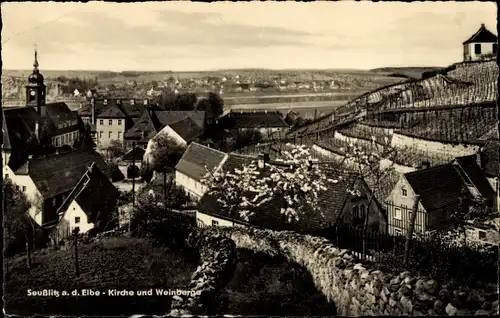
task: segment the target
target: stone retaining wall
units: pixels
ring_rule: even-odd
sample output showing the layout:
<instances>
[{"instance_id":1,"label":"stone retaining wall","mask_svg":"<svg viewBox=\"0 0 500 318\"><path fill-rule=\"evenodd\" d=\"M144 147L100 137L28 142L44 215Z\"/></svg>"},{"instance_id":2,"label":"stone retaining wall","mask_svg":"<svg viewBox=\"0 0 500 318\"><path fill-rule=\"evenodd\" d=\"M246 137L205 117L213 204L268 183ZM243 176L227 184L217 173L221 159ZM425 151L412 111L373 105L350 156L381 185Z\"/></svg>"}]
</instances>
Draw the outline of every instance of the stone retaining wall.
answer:
<instances>
[{"instance_id":1,"label":"stone retaining wall","mask_svg":"<svg viewBox=\"0 0 500 318\"><path fill-rule=\"evenodd\" d=\"M350 251L338 249L325 239L289 232L279 232L268 230L259 230L251 228L212 228L204 232L223 242L213 251L218 257L210 258L216 261L216 264L209 265L206 257L203 266L197 272L207 273L205 277L211 277L213 271L219 269L226 272L233 268L236 261L232 251L236 247L274 255L281 254L289 261L297 263L305 267L310 273L318 290L322 292L329 301L333 301L337 308L337 314L341 316L383 315L491 315L498 312L498 287L484 285L480 288L473 289L465 286L440 285L436 280L423 277L413 277L408 271L396 275L388 274L375 269L374 264L356 259ZM176 302L172 309L187 308L191 314L197 306L195 302L203 300L199 297L183 302ZM201 291L211 287L201 287L194 279L204 274L195 274L191 286ZM226 285L227 275L223 282L218 283L219 288ZM227 239L221 239L225 236L235 242L230 244ZM226 246L227 252L222 251L221 246Z\"/></svg>"},{"instance_id":2,"label":"stone retaining wall","mask_svg":"<svg viewBox=\"0 0 500 318\"><path fill-rule=\"evenodd\" d=\"M196 315L213 315L224 311L224 304L220 298L221 292L226 285L231 279L236 268L237 260L237 254L235 242L228 238L209 231L194 231L187 240L188 246L199 251L201 263L193 274L190 284L185 289L191 292L186 295L175 295L172 300L171 311L167 316Z\"/></svg>"}]
</instances>

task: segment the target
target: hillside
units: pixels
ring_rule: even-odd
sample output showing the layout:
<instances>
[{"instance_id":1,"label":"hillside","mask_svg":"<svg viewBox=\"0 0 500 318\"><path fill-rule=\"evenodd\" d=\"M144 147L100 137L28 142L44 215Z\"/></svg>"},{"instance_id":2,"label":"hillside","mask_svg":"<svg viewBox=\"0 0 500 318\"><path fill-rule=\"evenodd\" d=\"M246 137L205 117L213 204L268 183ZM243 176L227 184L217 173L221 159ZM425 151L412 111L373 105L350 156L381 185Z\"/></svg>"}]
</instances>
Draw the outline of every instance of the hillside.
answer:
<instances>
[{"instance_id":1,"label":"hillside","mask_svg":"<svg viewBox=\"0 0 500 318\"><path fill-rule=\"evenodd\" d=\"M495 101L498 95L497 87L498 67L495 61L486 61L471 63L458 63L449 68L449 72L421 80L410 80L376 89L368 93L363 94L352 100L329 115L308 126L302 127L291 133L290 136L313 133L319 130L328 129L345 120L353 119L357 117L365 117L370 113L373 117L377 114L378 121L383 121L385 125L400 125L400 119L403 113L411 113L439 110L459 108ZM480 113L475 117L490 118L488 114ZM467 114L471 119L476 115ZM480 111L481 107L477 106L475 110ZM427 115L426 124L430 123ZM491 123L487 122L486 127ZM477 132L475 137L479 137Z\"/></svg>"},{"instance_id":2,"label":"hillside","mask_svg":"<svg viewBox=\"0 0 500 318\"><path fill-rule=\"evenodd\" d=\"M405 76L409 78L417 79L421 78L421 77L424 72L433 71L439 69L441 69L441 67L383 67L381 68L371 69L370 72L389 74L388 75L394 74L401 75Z\"/></svg>"},{"instance_id":3,"label":"hillside","mask_svg":"<svg viewBox=\"0 0 500 318\"><path fill-rule=\"evenodd\" d=\"M74 260L72 250L52 252L44 255L35 254L33 258L33 269L27 270L24 257L6 261L5 288L4 299L7 313L23 316L44 315L112 315L123 314L130 315L139 313L148 314L164 314L170 310L171 296L140 296L118 297L103 296L97 297L36 297L27 295L28 289L35 290L52 289L60 291L64 290L71 291L75 289L89 289L103 293L109 289L144 290L152 288L175 289L182 289L187 286L197 266L196 261L190 261L181 253L158 247L153 247L152 242L133 238L110 238L97 243L81 246L79 251L80 277L76 278L74 272Z\"/></svg>"}]
</instances>

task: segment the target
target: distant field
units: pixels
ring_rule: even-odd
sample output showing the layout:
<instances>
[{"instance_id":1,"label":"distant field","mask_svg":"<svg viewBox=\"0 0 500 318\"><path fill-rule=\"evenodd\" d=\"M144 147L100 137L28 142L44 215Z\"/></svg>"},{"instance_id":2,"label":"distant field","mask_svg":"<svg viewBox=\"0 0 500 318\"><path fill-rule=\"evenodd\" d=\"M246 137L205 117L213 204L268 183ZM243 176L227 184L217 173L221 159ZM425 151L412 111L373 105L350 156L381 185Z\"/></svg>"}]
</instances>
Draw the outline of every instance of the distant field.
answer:
<instances>
[{"instance_id":1,"label":"distant field","mask_svg":"<svg viewBox=\"0 0 500 318\"><path fill-rule=\"evenodd\" d=\"M421 78L422 73L429 71L439 69L443 67L385 67L383 68L379 68L370 70L371 72L389 74L399 74L403 75L417 79Z\"/></svg>"},{"instance_id":2,"label":"distant field","mask_svg":"<svg viewBox=\"0 0 500 318\"><path fill-rule=\"evenodd\" d=\"M285 113L291 110L298 112L301 116L308 117L313 117L316 109L317 111L317 116L331 112L337 108L347 103L348 100L339 100L337 101L324 101L306 102L284 103L253 104L241 104L228 106L226 110L256 110L277 110Z\"/></svg>"}]
</instances>

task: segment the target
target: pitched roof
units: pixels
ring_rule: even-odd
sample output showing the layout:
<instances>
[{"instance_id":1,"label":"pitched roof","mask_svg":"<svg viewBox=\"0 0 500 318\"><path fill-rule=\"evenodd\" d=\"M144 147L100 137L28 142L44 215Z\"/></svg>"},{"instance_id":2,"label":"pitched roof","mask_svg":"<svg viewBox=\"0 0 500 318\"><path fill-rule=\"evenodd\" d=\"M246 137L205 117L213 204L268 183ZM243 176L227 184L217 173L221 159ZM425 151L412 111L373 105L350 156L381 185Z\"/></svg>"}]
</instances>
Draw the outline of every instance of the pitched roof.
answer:
<instances>
[{"instance_id":1,"label":"pitched roof","mask_svg":"<svg viewBox=\"0 0 500 318\"><path fill-rule=\"evenodd\" d=\"M457 157L455 160L458 164L463 170L468 178L484 198L488 199L492 199L494 197L495 193L480 167L478 165L476 159L476 155L471 155L469 156Z\"/></svg>"},{"instance_id":2,"label":"pitched roof","mask_svg":"<svg viewBox=\"0 0 500 318\"><path fill-rule=\"evenodd\" d=\"M98 216L108 216L113 212L116 207L119 193L117 189L105 175L97 168L92 173L88 182L78 194L75 199L78 204L87 215L89 219L89 221L94 223L98 220Z\"/></svg>"},{"instance_id":3,"label":"pitched roof","mask_svg":"<svg viewBox=\"0 0 500 318\"><path fill-rule=\"evenodd\" d=\"M50 198L69 191L73 189L90 165L95 162L97 166L107 177L111 177L111 172L108 166L102 157L97 152L92 149L86 148L75 150L59 154L51 155L43 157L33 158L28 161L20 168L15 171L15 174L24 175L29 175L44 198Z\"/></svg>"},{"instance_id":4,"label":"pitched roof","mask_svg":"<svg viewBox=\"0 0 500 318\"><path fill-rule=\"evenodd\" d=\"M464 185L460 176L451 163L448 163L404 174L405 177L415 193L420 195L420 201L428 213L441 208L458 204L462 189Z\"/></svg>"},{"instance_id":5,"label":"pitched roof","mask_svg":"<svg viewBox=\"0 0 500 318\"><path fill-rule=\"evenodd\" d=\"M143 148L139 147L135 147L122 156L122 160L127 161L131 161L135 159L135 161L140 162L144 159L143 158L145 151Z\"/></svg>"},{"instance_id":6,"label":"pitched roof","mask_svg":"<svg viewBox=\"0 0 500 318\"><path fill-rule=\"evenodd\" d=\"M351 196L347 191L348 187L353 185L357 180L354 174L336 171L326 168L322 170L328 178L336 179L341 176L342 180L336 183L328 184L327 189L319 195L318 204L319 210L308 209L303 211L298 223L289 224L285 224L280 213L280 209L283 205L282 198L277 198L268 203L262 205L254 210L254 216L248 221L253 225L278 230L286 229L293 230L300 232L309 232L329 227L336 223L341 214L346 201ZM206 194L201 198L198 207L199 212L221 218L231 220L231 216L227 213L219 202L217 197L211 194ZM226 171L233 171L237 168L256 160L258 158L230 153L222 168ZM240 215L236 214L234 219L242 223L247 223Z\"/></svg>"},{"instance_id":7,"label":"pitched roof","mask_svg":"<svg viewBox=\"0 0 500 318\"><path fill-rule=\"evenodd\" d=\"M71 120L76 120L77 116L73 113L66 103L62 102L55 103L50 103L45 105L41 107L41 111L42 115L45 115L49 117L56 126L60 121Z\"/></svg>"},{"instance_id":8,"label":"pitched roof","mask_svg":"<svg viewBox=\"0 0 500 318\"><path fill-rule=\"evenodd\" d=\"M161 129L168 125L172 124L186 118L190 118L200 127L204 128L205 116L205 111L153 111L153 117L158 129Z\"/></svg>"},{"instance_id":9,"label":"pitched roof","mask_svg":"<svg viewBox=\"0 0 500 318\"><path fill-rule=\"evenodd\" d=\"M187 117L177 122L167 125L180 136L183 140L187 142L191 142L203 133L203 129L196 124L191 118Z\"/></svg>"},{"instance_id":10,"label":"pitched roof","mask_svg":"<svg viewBox=\"0 0 500 318\"><path fill-rule=\"evenodd\" d=\"M98 118L125 118L127 117L124 113L116 104L111 104L113 105L110 105L100 113L97 117Z\"/></svg>"},{"instance_id":11,"label":"pitched roof","mask_svg":"<svg viewBox=\"0 0 500 318\"><path fill-rule=\"evenodd\" d=\"M463 42L463 44L474 43L496 43L497 41L497 36L491 32L487 29L486 28L484 24L482 24L478 31L467 40Z\"/></svg>"},{"instance_id":12,"label":"pitched roof","mask_svg":"<svg viewBox=\"0 0 500 318\"><path fill-rule=\"evenodd\" d=\"M4 136L4 143L5 141L5 135L7 135L12 149L18 149L26 146L26 142L33 136L35 135L35 125L39 117L35 109L31 107L18 107L14 108L3 108L3 118L4 122L3 127L6 127L7 132Z\"/></svg>"},{"instance_id":13,"label":"pitched roof","mask_svg":"<svg viewBox=\"0 0 500 318\"><path fill-rule=\"evenodd\" d=\"M231 111L223 118L221 120L231 126L237 128L288 128L289 126L284 120L281 115L281 114L275 111L246 112L237 112Z\"/></svg>"},{"instance_id":14,"label":"pitched roof","mask_svg":"<svg viewBox=\"0 0 500 318\"><path fill-rule=\"evenodd\" d=\"M227 156L224 152L204 146L193 141L187 148L183 155L176 166L176 170L198 181L200 181L205 176L207 172L205 168L212 170L221 164Z\"/></svg>"},{"instance_id":15,"label":"pitched roof","mask_svg":"<svg viewBox=\"0 0 500 318\"><path fill-rule=\"evenodd\" d=\"M147 141L157 133L157 130L154 124L154 122L148 111L144 111L140 117L136 120L132 127L125 132L124 135L125 138L130 138L139 139Z\"/></svg>"},{"instance_id":16,"label":"pitched roof","mask_svg":"<svg viewBox=\"0 0 500 318\"><path fill-rule=\"evenodd\" d=\"M91 165L80 179L64 202L59 208L57 213L62 217L71 203L75 200L82 209L88 215L88 222L94 223L99 215L104 216L108 215L115 209L119 192L111 182L97 166L93 162Z\"/></svg>"}]
</instances>

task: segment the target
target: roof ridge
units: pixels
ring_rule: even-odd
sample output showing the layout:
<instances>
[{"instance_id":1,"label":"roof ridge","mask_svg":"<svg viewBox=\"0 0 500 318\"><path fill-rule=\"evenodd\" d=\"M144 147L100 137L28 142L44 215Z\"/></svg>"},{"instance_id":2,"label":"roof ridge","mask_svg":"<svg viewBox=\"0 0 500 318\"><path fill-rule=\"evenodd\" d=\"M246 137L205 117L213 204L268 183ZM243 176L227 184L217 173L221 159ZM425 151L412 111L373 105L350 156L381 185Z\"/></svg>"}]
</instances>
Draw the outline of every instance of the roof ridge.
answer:
<instances>
[{"instance_id":1,"label":"roof ridge","mask_svg":"<svg viewBox=\"0 0 500 318\"><path fill-rule=\"evenodd\" d=\"M443 168L447 166L449 166L454 167L451 165L453 164L449 162L447 163L441 164L429 167L429 168L417 170L405 173L404 176L406 176L419 173L420 172L426 171L435 170L438 168Z\"/></svg>"},{"instance_id":2,"label":"roof ridge","mask_svg":"<svg viewBox=\"0 0 500 318\"><path fill-rule=\"evenodd\" d=\"M191 145L197 145L202 147L203 148L211 150L217 152L221 154L227 155L228 154L217 149L206 146L196 142L191 142L189 146L187 147L191 147Z\"/></svg>"}]
</instances>

